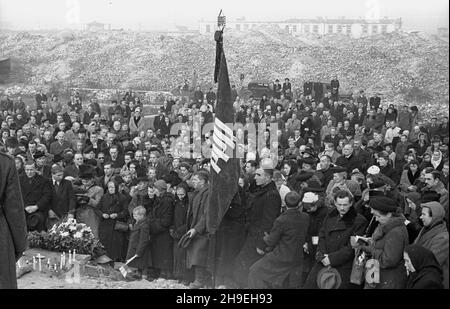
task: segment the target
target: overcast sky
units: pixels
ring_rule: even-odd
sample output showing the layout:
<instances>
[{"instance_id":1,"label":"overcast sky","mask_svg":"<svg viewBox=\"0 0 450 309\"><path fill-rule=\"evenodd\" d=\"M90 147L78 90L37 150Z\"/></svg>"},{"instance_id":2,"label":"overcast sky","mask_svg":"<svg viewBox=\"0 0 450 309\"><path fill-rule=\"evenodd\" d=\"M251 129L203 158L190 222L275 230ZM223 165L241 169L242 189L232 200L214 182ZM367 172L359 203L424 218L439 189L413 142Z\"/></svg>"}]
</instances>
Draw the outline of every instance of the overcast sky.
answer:
<instances>
[{"instance_id":1,"label":"overcast sky","mask_svg":"<svg viewBox=\"0 0 450 309\"><path fill-rule=\"evenodd\" d=\"M437 27L448 27L448 0L316 0L312 1L290 0L275 1L271 0L171 0L146 1L140 0L41 0L37 1L25 0L0 0L0 20L2 24L8 23L16 28L74 27L78 25L96 20L105 23L111 23L113 27L122 27L136 29L140 23L142 29L162 29L172 27L176 24L196 28L198 23L202 18L206 20L215 20L219 10L223 9L228 21L245 16L247 20L261 21L270 20L282 20L292 18L314 18L318 16L326 16L330 18L342 16L349 17L378 17L402 18L406 29L413 29L435 32Z\"/></svg>"}]
</instances>

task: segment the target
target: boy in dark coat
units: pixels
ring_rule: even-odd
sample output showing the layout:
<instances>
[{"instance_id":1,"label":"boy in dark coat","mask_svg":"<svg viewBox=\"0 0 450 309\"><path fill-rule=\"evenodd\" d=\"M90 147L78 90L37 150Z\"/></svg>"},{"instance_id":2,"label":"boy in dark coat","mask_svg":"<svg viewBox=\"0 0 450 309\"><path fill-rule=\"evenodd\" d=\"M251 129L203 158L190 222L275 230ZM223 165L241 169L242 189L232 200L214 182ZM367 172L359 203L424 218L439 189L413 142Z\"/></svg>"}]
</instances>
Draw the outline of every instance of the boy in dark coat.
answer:
<instances>
[{"instance_id":1,"label":"boy in dark coat","mask_svg":"<svg viewBox=\"0 0 450 309\"><path fill-rule=\"evenodd\" d=\"M274 222L270 234L266 234L263 239L267 246L265 250L267 253L259 260L250 267L248 283L249 288L259 289L270 288L283 287L285 281L289 280L287 288L292 288L299 287L301 282L303 259L303 245L306 241L306 236L309 223L309 218L307 214L299 211L300 195L296 192L289 192L285 198L287 210L278 217Z\"/></svg>"},{"instance_id":2,"label":"boy in dark coat","mask_svg":"<svg viewBox=\"0 0 450 309\"><path fill-rule=\"evenodd\" d=\"M133 217L136 221L130 230L130 234L128 247L126 259L127 261L135 255L137 256L133 261L129 263L129 266L137 268L139 277L142 276L143 273L151 264L150 246L149 223L146 216L146 210L143 206L139 206L133 209Z\"/></svg>"}]
</instances>

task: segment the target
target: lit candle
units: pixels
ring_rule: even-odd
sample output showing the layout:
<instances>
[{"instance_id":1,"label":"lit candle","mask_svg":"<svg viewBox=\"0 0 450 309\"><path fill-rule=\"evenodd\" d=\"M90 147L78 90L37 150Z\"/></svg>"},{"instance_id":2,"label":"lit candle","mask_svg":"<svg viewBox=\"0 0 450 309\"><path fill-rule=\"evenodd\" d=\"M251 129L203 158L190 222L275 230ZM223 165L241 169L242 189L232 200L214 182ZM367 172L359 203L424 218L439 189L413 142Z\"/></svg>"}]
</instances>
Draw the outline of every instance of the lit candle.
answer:
<instances>
[{"instance_id":1,"label":"lit candle","mask_svg":"<svg viewBox=\"0 0 450 309\"><path fill-rule=\"evenodd\" d=\"M39 262L38 261L39 264L39 272L42 272L42 265L40 255L38 256Z\"/></svg>"},{"instance_id":2,"label":"lit candle","mask_svg":"<svg viewBox=\"0 0 450 309\"><path fill-rule=\"evenodd\" d=\"M63 267L63 256L61 253L60 260L60 269L64 268Z\"/></svg>"},{"instance_id":3,"label":"lit candle","mask_svg":"<svg viewBox=\"0 0 450 309\"><path fill-rule=\"evenodd\" d=\"M37 257L33 256L33 270L36 270L36 258Z\"/></svg>"},{"instance_id":4,"label":"lit candle","mask_svg":"<svg viewBox=\"0 0 450 309\"><path fill-rule=\"evenodd\" d=\"M64 251L63 253L63 265L65 268L66 264L66 255Z\"/></svg>"},{"instance_id":5,"label":"lit candle","mask_svg":"<svg viewBox=\"0 0 450 309\"><path fill-rule=\"evenodd\" d=\"M73 260L75 263L76 259L75 255L76 253L75 254L76 250L74 248L73 253Z\"/></svg>"},{"instance_id":6,"label":"lit candle","mask_svg":"<svg viewBox=\"0 0 450 309\"><path fill-rule=\"evenodd\" d=\"M55 262L54 267L55 272L57 269L57 264Z\"/></svg>"}]
</instances>

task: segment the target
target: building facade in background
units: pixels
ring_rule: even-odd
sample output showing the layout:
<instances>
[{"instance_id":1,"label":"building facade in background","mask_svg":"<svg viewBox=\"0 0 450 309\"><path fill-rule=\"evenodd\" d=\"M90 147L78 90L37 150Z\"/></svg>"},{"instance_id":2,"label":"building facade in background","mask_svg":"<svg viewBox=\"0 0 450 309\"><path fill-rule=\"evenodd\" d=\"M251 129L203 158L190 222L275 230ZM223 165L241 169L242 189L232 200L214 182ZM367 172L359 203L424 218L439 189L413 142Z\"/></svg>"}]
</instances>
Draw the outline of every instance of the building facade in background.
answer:
<instances>
[{"instance_id":1,"label":"building facade in background","mask_svg":"<svg viewBox=\"0 0 450 309\"><path fill-rule=\"evenodd\" d=\"M292 35L310 34L323 35L331 35L342 34L354 37L361 37L394 32L400 30L402 26L402 22L401 18L395 19L391 19L385 18L377 20L355 19L347 19L343 18L335 19L320 18L312 19L293 19L277 22L258 22L246 21L243 19L227 22L227 30L242 32L253 30L266 27L276 27L283 30ZM199 23L199 32L202 34L214 33L217 27L216 22L205 22L203 21Z\"/></svg>"}]
</instances>

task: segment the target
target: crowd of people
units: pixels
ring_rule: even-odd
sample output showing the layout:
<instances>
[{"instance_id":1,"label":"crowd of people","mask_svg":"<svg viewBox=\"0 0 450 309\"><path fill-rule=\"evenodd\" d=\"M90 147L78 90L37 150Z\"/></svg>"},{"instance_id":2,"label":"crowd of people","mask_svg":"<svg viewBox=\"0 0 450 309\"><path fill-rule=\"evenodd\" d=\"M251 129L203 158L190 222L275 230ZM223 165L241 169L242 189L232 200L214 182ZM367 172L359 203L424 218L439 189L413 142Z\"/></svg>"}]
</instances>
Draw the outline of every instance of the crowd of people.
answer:
<instances>
[{"instance_id":1,"label":"crowd of people","mask_svg":"<svg viewBox=\"0 0 450 309\"><path fill-rule=\"evenodd\" d=\"M319 94L306 82L301 93L293 93L289 79L275 82L274 96L243 100L232 91L236 122L243 124L236 132L242 152L239 182L239 203L232 203L221 222L214 243L215 256L214 269L210 268L209 259L212 242L206 230L206 216L209 206L210 157L214 133L206 125L213 122L217 95L212 88L204 93L198 86L192 98L183 95L167 97L150 127L145 123L141 100L130 89L119 102L113 101L106 111L94 100L85 103L79 93L74 93L68 103L59 102L58 97L38 91L36 95L36 106L27 106L20 97L6 97L1 100L0 150L15 158L25 210L28 231L44 231L66 218L73 218L88 225L104 246L111 261L124 262L134 258L129 265L137 269L137 277L149 280L157 278L176 279L194 289L210 285L241 288L448 288L449 237L448 232L448 152L448 117L422 119L417 106L389 104L376 94L366 97L364 91L343 101L339 95L339 80L334 76L329 93ZM355 280L355 260L361 257L372 260L375 279ZM252 123L264 128L251 138L248 130Z\"/></svg>"}]
</instances>

